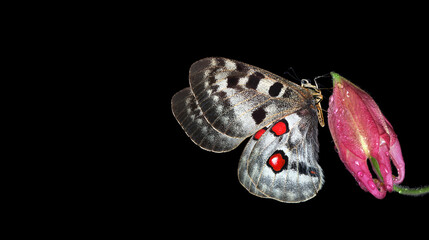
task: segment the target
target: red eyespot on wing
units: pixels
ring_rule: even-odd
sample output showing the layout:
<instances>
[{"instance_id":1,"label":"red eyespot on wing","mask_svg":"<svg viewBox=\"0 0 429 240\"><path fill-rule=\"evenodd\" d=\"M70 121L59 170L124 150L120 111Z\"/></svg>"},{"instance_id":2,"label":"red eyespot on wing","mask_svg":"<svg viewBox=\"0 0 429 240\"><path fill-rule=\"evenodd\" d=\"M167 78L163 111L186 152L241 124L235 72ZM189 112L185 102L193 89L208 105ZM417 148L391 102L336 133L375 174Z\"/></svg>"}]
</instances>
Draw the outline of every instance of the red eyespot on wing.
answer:
<instances>
[{"instance_id":1,"label":"red eyespot on wing","mask_svg":"<svg viewBox=\"0 0 429 240\"><path fill-rule=\"evenodd\" d=\"M277 173L283 170L287 163L287 157L288 156L284 155L283 151L277 151L271 156L267 162L267 165L272 168L272 170L276 173Z\"/></svg>"},{"instance_id":2,"label":"red eyespot on wing","mask_svg":"<svg viewBox=\"0 0 429 240\"><path fill-rule=\"evenodd\" d=\"M262 135L266 132L267 128L262 128L264 129L260 129L254 136L254 140L259 140Z\"/></svg>"},{"instance_id":3,"label":"red eyespot on wing","mask_svg":"<svg viewBox=\"0 0 429 240\"><path fill-rule=\"evenodd\" d=\"M287 121L283 119L275 124L271 129L272 132L277 136L279 136L288 132L289 131L288 126L288 125Z\"/></svg>"}]
</instances>

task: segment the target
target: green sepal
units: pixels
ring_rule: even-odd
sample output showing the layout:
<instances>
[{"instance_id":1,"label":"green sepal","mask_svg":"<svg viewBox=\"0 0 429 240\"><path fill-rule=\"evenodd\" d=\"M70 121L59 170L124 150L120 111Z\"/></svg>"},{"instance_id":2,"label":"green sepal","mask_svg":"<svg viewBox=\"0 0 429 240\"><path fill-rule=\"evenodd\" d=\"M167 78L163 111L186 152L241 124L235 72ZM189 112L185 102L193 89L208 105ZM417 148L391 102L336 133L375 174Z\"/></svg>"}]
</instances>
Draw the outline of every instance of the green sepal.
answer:
<instances>
[{"instance_id":1,"label":"green sepal","mask_svg":"<svg viewBox=\"0 0 429 240\"><path fill-rule=\"evenodd\" d=\"M383 182L384 182L383 177L382 177L378 162L377 161L374 157L371 156L370 158L372 165L375 169L377 174L381 180Z\"/></svg>"},{"instance_id":2,"label":"green sepal","mask_svg":"<svg viewBox=\"0 0 429 240\"><path fill-rule=\"evenodd\" d=\"M331 75L333 80L333 84L335 87L335 84L340 83L341 83L341 78L342 78L338 73L334 72L330 72Z\"/></svg>"}]
</instances>

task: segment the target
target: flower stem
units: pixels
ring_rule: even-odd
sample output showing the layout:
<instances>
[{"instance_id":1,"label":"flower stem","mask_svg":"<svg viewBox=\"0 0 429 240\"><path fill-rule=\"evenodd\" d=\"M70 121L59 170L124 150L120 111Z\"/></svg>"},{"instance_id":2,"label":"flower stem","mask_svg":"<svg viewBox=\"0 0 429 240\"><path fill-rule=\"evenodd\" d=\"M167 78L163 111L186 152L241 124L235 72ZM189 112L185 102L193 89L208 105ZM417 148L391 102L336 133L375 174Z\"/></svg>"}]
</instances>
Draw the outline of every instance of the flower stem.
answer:
<instances>
[{"instance_id":1,"label":"flower stem","mask_svg":"<svg viewBox=\"0 0 429 240\"><path fill-rule=\"evenodd\" d=\"M405 186L395 185L393 186L394 190L400 194L412 196L421 196L429 193L429 186L426 186L418 188L410 188Z\"/></svg>"}]
</instances>

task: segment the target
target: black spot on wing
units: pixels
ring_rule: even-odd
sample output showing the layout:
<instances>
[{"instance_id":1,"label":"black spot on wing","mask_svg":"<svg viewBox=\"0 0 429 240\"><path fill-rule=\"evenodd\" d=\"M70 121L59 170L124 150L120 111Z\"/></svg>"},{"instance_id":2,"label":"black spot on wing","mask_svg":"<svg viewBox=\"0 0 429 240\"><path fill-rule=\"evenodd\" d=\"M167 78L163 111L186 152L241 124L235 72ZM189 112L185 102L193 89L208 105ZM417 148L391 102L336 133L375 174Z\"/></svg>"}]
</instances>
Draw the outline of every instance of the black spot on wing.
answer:
<instances>
[{"instance_id":1,"label":"black spot on wing","mask_svg":"<svg viewBox=\"0 0 429 240\"><path fill-rule=\"evenodd\" d=\"M301 162L298 164L298 170L299 174L305 174L306 176L307 172L307 165L305 163Z\"/></svg>"},{"instance_id":2,"label":"black spot on wing","mask_svg":"<svg viewBox=\"0 0 429 240\"><path fill-rule=\"evenodd\" d=\"M235 76L229 76L227 79L227 86L228 88L232 88L236 86L237 86L237 85L239 81L239 77Z\"/></svg>"},{"instance_id":3,"label":"black spot on wing","mask_svg":"<svg viewBox=\"0 0 429 240\"><path fill-rule=\"evenodd\" d=\"M236 71L241 72L247 72L248 70L247 66L241 63L237 62L235 63L236 65Z\"/></svg>"},{"instance_id":4,"label":"black spot on wing","mask_svg":"<svg viewBox=\"0 0 429 240\"><path fill-rule=\"evenodd\" d=\"M211 85L215 83L217 81L214 75L209 75L208 80L210 84Z\"/></svg>"},{"instance_id":5,"label":"black spot on wing","mask_svg":"<svg viewBox=\"0 0 429 240\"><path fill-rule=\"evenodd\" d=\"M269 95L273 97L277 97L278 96L280 92L283 87L283 84L282 84L278 82L274 83L270 88L269 91Z\"/></svg>"},{"instance_id":6,"label":"black spot on wing","mask_svg":"<svg viewBox=\"0 0 429 240\"><path fill-rule=\"evenodd\" d=\"M317 177L319 176L318 171L316 168L307 166L307 164L302 162L296 163L298 162L292 162L290 168L288 169L296 171L300 174L307 175L309 175L313 177Z\"/></svg>"},{"instance_id":7,"label":"black spot on wing","mask_svg":"<svg viewBox=\"0 0 429 240\"><path fill-rule=\"evenodd\" d=\"M301 162L297 163L298 162L294 162L292 163L291 164L291 165L289 169L292 170L296 171L300 174L307 174L307 168L306 164Z\"/></svg>"},{"instance_id":8,"label":"black spot on wing","mask_svg":"<svg viewBox=\"0 0 429 240\"><path fill-rule=\"evenodd\" d=\"M247 88L256 89L258 86L261 79L265 77L264 75L258 72L256 72L251 75L250 75L248 80L246 84L246 86Z\"/></svg>"},{"instance_id":9,"label":"black spot on wing","mask_svg":"<svg viewBox=\"0 0 429 240\"><path fill-rule=\"evenodd\" d=\"M216 58L216 65L219 69L219 67L224 67L225 66L225 62L224 59L220 58Z\"/></svg>"},{"instance_id":10,"label":"black spot on wing","mask_svg":"<svg viewBox=\"0 0 429 240\"><path fill-rule=\"evenodd\" d=\"M267 112L261 107L262 108L259 108L252 113L252 117L257 125L258 124L259 124L265 119L266 115Z\"/></svg>"}]
</instances>

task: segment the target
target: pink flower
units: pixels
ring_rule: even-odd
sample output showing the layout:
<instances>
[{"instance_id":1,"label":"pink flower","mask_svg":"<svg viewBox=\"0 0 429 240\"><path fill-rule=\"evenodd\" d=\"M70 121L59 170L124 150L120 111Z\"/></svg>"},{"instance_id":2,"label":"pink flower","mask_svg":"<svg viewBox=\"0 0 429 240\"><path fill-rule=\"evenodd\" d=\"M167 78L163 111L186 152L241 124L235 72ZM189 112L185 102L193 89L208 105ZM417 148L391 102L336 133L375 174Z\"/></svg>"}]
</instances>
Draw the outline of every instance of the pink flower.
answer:
<instances>
[{"instance_id":1,"label":"pink flower","mask_svg":"<svg viewBox=\"0 0 429 240\"><path fill-rule=\"evenodd\" d=\"M399 184L403 181L405 173L405 167L399 142L397 136L388 120L384 117L376 103L368 94L352 83L336 73L331 72L334 87L333 92L329 100L328 119L329 127L341 160L363 190L368 191L377 198L381 199L385 197L387 191L391 192L393 189L393 185ZM372 160L374 172L377 172L377 179L373 179L372 175L368 168L368 159ZM399 173L397 177L392 176L391 164L391 160Z\"/></svg>"}]
</instances>

